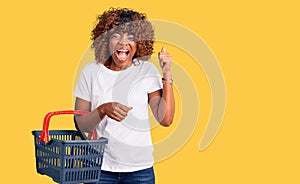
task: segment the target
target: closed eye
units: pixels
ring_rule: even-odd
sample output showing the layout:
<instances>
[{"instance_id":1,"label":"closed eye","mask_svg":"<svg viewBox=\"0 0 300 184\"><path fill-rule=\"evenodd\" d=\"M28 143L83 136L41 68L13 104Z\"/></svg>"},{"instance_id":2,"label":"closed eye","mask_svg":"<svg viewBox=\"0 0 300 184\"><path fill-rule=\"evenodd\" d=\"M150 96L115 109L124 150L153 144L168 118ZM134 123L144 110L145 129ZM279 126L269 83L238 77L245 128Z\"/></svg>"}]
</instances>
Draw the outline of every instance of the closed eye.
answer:
<instances>
[{"instance_id":1,"label":"closed eye","mask_svg":"<svg viewBox=\"0 0 300 184\"><path fill-rule=\"evenodd\" d=\"M135 37L132 35L128 35L128 40L130 41L134 41Z\"/></svg>"},{"instance_id":2,"label":"closed eye","mask_svg":"<svg viewBox=\"0 0 300 184\"><path fill-rule=\"evenodd\" d=\"M115 33L110 37L113 39L120 39L121 37L121 35L116 33Z\"/></svg>"}]
</instances>

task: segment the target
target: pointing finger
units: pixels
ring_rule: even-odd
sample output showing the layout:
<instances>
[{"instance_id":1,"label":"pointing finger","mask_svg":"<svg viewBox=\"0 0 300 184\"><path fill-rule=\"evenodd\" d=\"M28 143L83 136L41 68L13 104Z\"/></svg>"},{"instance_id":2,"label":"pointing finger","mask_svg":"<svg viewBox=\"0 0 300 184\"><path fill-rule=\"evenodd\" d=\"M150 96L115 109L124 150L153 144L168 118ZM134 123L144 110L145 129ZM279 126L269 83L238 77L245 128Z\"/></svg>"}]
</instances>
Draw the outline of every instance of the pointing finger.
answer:
<instances>
[{"instance_id":1,"label":"pointing finger","mask_svg":"<svg viewBox=\"0 0 300 184\"><path fill-rule=\"evenodd\" d=\"M121 105L119 106L122 111L127 112L133 108L131 107L130 107L123 105Z\"/></svg>"}]
</instances>

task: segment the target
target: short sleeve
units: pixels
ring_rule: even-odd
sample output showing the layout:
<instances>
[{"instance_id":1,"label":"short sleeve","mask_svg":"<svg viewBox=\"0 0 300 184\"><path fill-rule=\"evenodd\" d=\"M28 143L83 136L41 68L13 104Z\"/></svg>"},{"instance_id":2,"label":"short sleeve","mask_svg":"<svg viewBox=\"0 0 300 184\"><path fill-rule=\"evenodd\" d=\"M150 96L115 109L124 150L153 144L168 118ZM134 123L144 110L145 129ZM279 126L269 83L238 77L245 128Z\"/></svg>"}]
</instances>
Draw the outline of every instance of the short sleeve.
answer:
<instances>
[{"instance_id":1,"label":"short sleeve","mask_svg":"<svg viewBox=\"0 0 300 184\"><path fill-rule=\"evenodd\" d=\"M74 96L90 102L91 102L92 94L92 86L93 76L96 75L97 72L99 68L99 64L98 66L95 61L86 65L81 72L80 76L76 85L75 89L73 93Z\"/></svg>"},{"instance_id":2,"label":"short sleeve","mask_svg":"<svg viewBox=\"0 0 300 184\"><path fill-rule=\"evenodd\" d=\"M149 68L148 77L149 81L148 85L149 83L148 93L151 93L156 91L162 89L162 83L161 76L156 67L151 63L148 64L150 64Z\"/></svg>"},{"instance_id":3,"label":"short sleeve","mask_svg":"<svg viewBox=\"0 0 300 184\"><path fill-rule=\"evenodd\" d=\"M91 98L90 83L87 76L86 76L84 72L81 73L76 86L73 94L74 96L90 102L91 100Z\"/></svg>"}]
</instances>

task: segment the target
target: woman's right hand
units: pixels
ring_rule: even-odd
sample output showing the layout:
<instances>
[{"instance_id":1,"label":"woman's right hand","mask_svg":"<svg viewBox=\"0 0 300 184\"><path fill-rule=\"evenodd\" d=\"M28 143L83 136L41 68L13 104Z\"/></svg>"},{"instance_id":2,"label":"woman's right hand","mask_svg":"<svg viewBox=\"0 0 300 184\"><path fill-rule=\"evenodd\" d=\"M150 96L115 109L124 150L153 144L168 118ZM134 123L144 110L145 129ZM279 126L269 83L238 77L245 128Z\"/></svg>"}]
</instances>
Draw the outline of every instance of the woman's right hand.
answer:
<instances>
[{"instance_id":1,"label":"woman's right hand","mask_svg":"<svg viewBox=\"0 0 300 184\"><path fill-rule=\"evenodd\" d=\"M124 105L117 102L107 102L109 103L105 103L97 107L97 110L99 115L101 119L103 119L105 115L106 115L111 118L119 122L120 122L124 119L125 119L130 109L131 111L132 107L129 107Z\"/></svg>"}]
</instances>

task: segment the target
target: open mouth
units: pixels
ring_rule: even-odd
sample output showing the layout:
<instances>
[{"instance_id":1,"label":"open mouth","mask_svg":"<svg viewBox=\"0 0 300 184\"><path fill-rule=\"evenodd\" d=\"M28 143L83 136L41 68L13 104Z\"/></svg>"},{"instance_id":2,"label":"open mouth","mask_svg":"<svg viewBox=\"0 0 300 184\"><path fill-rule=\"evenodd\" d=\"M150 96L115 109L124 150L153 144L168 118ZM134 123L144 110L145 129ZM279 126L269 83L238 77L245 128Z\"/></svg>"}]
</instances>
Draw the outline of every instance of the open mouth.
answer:
<instances>
[{"instance_id":1,"label":"open mouth","mask_svg":"<svg viewBox=\"0 0 300 184\"><path fill-rule=\"evenodd\" d=\"M127 58L129 54L129 50L125 49L118 49L117 51L116 49L116 54L118 59L121 61L125 61Z\"/></svg>"}]
</instances>

